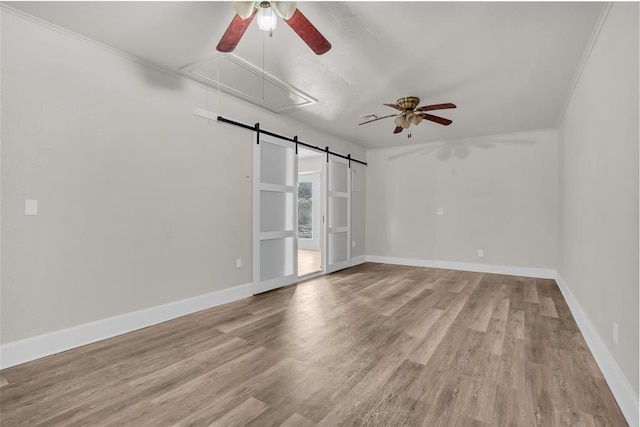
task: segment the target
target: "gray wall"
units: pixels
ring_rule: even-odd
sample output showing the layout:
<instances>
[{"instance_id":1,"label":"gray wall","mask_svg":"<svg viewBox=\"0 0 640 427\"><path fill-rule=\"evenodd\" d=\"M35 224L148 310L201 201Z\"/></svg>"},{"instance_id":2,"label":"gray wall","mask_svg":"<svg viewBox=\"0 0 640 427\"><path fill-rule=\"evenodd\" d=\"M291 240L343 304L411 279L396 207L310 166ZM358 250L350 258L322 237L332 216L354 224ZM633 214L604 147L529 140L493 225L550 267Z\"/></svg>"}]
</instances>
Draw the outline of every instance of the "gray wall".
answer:
<instances>
[{"instance_id":1,"label":"gray wall","mask_svg":"<svg viewBox=\"0 0 640 427\"><path fill-rule=\"evenodd\" d=\"M87 42L2 11L2 212L1 343L6 343L251 282L252 183L244 178L252 175L253 133L232 126L210 122L192 114L193 106L201 106L242 122L261 122L263 127L365 159L365 150L256 107L144 66ZM40 215L24 216L24 199L38 199ZM243 269L235 269L235 258L243 258Z\"/></svg>"},{"instance_id":2,"label":"gray wall","mask_svg":"<svg viewBox=\"0 0 640 427\"><path fill-rule=\"evenodd\" d=\"M638 39L638 3L614 3L579 79L560 129L560 188L559 255L558 271L584 310L637 394L638 390L638 322L638 286L639 280L638 225L639 183L638 166L639 94L638 75L639 50ZM612 338L612 325L615 320L619 325L619 345L614 345Z\"/></svg>"},{"instance_id":3,"label":"gray wall","mask_svg":"<svg viewBox=\"0 0 640 427\"><path fill-rule=\"evenodd\" d=\"M367 254L415 259L478 263L523 267L554 268L556 258L557 198L557 130L540 130L454 141L414 144L407 146L369 151L367 177ZM444 216L437 215L437 208L444 208ZM484 257L478 257L477 250L484 249ZM420 126L433 126L427 123Z\"/></svg>"}]
</instances>

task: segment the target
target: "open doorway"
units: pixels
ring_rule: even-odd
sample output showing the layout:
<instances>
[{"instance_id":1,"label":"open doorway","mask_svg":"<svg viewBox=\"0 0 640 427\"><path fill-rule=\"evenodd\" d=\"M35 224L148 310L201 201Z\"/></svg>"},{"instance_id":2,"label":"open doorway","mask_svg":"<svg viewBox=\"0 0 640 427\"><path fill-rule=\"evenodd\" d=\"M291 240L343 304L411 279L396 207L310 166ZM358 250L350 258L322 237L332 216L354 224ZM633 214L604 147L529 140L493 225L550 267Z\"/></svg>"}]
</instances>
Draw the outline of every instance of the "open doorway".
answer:
<instances>
[{"instance_id":1,"label":"open doorway","mask_svg":"<svg viewBox=\"0 0 640 427\"><path fill-rule=\"evenodd\" d=\"M299 147L298 156L298 222L297 226L298 240L298 277L324 272L323 252L324 238L324 190L323 186L324 180L324 155L316 151Z\"/></svg>"},{"instance_id":2,"label":"open doorway","mask_svg":"<svg viewBox=\"0 0 640 427\"><path fill-rule=\"evenodd\" d=\"M293 284L301 278L308 279L351 266L350 243L351 182L350 157L328 152L310 151L287 139L275 138L262 133L256 133L259 143L254 144L253 185L253 293L257 294ZM300 199L300 218L298 214L298 199ZM296 185L299 179L302 186Z\"/></svg>"}]
</instances>

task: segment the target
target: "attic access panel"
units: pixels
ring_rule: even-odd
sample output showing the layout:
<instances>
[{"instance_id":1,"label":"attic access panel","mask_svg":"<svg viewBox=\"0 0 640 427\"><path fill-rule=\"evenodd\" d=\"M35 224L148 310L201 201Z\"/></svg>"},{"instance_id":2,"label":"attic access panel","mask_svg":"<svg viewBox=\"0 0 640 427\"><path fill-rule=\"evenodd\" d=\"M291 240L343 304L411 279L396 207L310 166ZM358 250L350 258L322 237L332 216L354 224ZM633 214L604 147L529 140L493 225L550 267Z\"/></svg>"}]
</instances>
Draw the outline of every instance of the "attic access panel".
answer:
<instances>
[{"instance_id":1,"label":"attic access panel","mask_svg":"<svg viewBox=\"0 0 640 427\"><path fill-rule=\"evenodd\" d=\"M280 80L232 54L225 54L181 69L181 74L207 85L237 97L274 112L279 113L290 109L303 107L316 104L317 100L304 92Z\"/></svg>"}]
</instances>

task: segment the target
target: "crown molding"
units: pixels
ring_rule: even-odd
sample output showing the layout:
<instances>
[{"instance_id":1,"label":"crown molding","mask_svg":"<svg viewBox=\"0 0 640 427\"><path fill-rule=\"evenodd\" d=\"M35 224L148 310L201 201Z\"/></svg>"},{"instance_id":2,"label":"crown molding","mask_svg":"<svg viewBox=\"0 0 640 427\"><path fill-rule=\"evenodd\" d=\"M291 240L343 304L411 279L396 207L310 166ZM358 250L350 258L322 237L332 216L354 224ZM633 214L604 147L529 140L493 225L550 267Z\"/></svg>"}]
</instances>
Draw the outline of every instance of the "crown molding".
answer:
<instances>
[{"instance_id":1,"label":"crown molding","mask_svg":"<svg viewBox=\"0 0 640 427\"><path fill-rule=\"evenodd\" d=\"M563 122L566 112L571 101L577 85L583 73L585 67L590 57L596 43L613 4L611 1L603 5L603 8L582 56L580 63L572 80L572 82L562 107L555 127L559 128Z\"/></svg>"}]
</instances>

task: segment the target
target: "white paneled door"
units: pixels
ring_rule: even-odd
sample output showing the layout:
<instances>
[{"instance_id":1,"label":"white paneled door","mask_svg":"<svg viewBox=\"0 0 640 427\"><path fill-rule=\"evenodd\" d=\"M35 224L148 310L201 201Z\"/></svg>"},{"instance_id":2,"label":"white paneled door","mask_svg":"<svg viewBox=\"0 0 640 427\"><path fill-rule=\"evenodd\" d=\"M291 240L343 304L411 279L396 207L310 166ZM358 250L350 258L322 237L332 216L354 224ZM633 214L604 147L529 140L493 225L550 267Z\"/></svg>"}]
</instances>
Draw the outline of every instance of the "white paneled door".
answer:
<instances>
[{"instance_id":1,"label":"white paneled door","mask_svg":"<svg viewBox=\"0 0 640 427\"><path fill-rule=\"evenodd\" d=\"M325 258L328 272L339 270L350 266L351 258L351 234L350 230L351 214L350 192L351 187L350 182L351 177L348 160L333 156L329 156L326 174L326 194L327 198L326 205L327 222L325 246L326 250Z\"/></svg>"},{"instance_id":2,"label":"white paneled door","mask_svg":"<svg viewBox=\"0 0 640 427\"><path fill-rule=\"evenodd\" d=\"M260 144L254 144L254 206L253 293L257 294L297 282L297 164L295 143L274 139L258 134Z\"/></svg>"}]
</instances>

